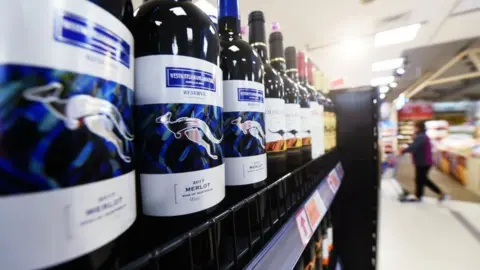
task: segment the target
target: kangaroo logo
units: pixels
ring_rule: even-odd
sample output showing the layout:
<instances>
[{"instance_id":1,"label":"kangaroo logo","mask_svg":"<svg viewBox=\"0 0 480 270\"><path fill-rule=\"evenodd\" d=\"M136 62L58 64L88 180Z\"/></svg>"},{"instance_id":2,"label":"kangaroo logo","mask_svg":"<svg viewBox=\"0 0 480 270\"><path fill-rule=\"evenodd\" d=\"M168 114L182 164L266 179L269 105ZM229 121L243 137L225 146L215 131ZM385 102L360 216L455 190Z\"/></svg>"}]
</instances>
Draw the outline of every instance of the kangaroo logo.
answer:
<instances>
[{"instance_id":1,"label":"kangaroo logo","mask_svg":"<svg viewBox=\"0 0 480 270\"><path fill-rule=\"evenodd\" d=\"M289 130L285 133L289 133L292 134L295 138L297 133L298 135L299 131L295 130Z\"/></svg>"},{"instance_id":2,"label":"kangaroo logo","mask_svg":"<svg viewBox=\"0 0 480 270\"><path fill-rule=\"evenodd\" d=\"M262 148L265 149L264 141L265 139L265 135L260 123L256 122L258 121L246 120L246 121L242 123L241 121L241 117L239 117L231 121L231 124L235 125L245 134L249 133L252 136L258 140Z\"/></svg>"},{"instance_id":3,"label":"kangaroo logo","mask_svg":"<svg viewBox=\"0 0 480 270\"><path fill-rule=\"evenodd\" d=\"M269 129L270 132L276 134L280 135L283 139L284 134L286 134L286 133L285 131L281 129L277 131L273 131Z\"/></svg>"},{"instance_id":4,"label":"kangaroo logo","mask_svg":"<svg viewBox=\"0 0 480 270\"><path fill-rule=\"evenodd\" d=\"M184 136L189 140L203 147L206 151L208 156L217 161L218 157L212 153L212 148L214 148L214 144L220 144L223 138L223 134L220 139L215 138L215 137L208 126L205 122L199 119L195 118L181 117L174 121L170 121L172 114L171 112L168 112L163 115L156 118L156 122L162 124L174 135L176 139L180 139ZM204 140L203 137L204 135L210 142L210 143Z\"/></svg>"},{"instance_id":5,"label":"kangaroo logo","mask_svg":"<svg viewBox=\"0 0 480 270\"><path fill-rule=\"evenodd\" d=\"M64 89L63 85L57 82L50 82L49 84L30 88L24 91L23 95L25 99L37 102L42 103L45 108L56 117L64 122L65 126L71 130L75 130L85 125L90 132L106 140L114 145L120 158L127 163L131 163L131 158L125 154L124 145L124 140L128 141L132 141L134 137L127 127L120 113L114 105L105 100L82 94L72 96L61 100L60 96ZM119 138L114 131L115 128L123 139Z\"/></svg>"}]
</instances>

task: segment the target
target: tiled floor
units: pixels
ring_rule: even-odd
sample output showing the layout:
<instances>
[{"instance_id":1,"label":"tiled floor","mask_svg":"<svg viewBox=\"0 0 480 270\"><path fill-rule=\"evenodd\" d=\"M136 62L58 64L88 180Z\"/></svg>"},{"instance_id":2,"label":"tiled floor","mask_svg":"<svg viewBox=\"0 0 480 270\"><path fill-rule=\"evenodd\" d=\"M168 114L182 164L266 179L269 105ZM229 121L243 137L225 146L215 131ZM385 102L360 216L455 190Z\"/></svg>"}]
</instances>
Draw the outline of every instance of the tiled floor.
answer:
<instances>
[{"instance_id":1,"label":"tiled floor","mask_svg":"<svg viewBox=\"0 0 480 270\"><path fill-rule=\"evenodd\" d=\"M423 203L401 203L397 200L401 186L392 179L383 179L381 196L378 251L378 270L385 270L476 270L480 269L480 204L468 202L450 201L440 204L433 198L425 198Z\"/></svg>"}]
</instances>

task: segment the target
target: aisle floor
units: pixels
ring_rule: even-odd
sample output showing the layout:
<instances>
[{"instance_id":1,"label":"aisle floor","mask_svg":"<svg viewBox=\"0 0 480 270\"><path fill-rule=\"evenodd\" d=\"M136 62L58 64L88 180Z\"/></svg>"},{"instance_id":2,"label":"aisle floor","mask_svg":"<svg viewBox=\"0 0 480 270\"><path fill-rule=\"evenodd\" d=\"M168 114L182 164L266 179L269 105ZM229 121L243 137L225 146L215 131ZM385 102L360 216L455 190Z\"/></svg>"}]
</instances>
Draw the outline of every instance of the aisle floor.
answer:
<instances>
[{"instance_id":1,"label":"aisle floor","mask_svg":"<svg viewBox=\"0 0 480 270\"><path fill-rule=\"evenodd\" d=\"M423 203L398 203L398 196L401 191L400 183L393 179L382 179L378 247L378 270L434 270L480 270L480 204L453 200L440 204L433 198L425 198Z\"/></svg>"},{"instance_id":2,"label":"aisle floor","mask_svg":"<svg viewBox=\"0 0 480 270\"><path fill-rule=\"evenodd\" d=\"M477 202L480 202L480 196L468 190L461 184L450 176L442 172L433 166L429 174L430 179L439 186L441 190L449 194L452 198L454 200ZM398 164L396 174L396 178L401 184L406 189L411 192L415 192L415 183L414 179L415 175L414 171L415 169L413 164L412 164L410 156L404 156L398 160ZM425 196L436 197L437 195L430 190L426 189Z\"/></svg>"}]
</instances>

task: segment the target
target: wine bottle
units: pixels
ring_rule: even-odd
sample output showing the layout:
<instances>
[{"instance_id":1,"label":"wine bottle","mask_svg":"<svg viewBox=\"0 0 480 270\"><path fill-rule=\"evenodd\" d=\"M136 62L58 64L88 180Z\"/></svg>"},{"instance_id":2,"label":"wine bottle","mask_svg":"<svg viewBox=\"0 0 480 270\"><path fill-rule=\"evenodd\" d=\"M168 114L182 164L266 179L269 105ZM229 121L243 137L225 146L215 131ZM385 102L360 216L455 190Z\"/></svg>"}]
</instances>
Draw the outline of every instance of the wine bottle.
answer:
<instances>
[{"instance_id":1,"label":"wine bottle","mask_svg":"<svg viewBox=\"0 0 480 270\"><path fill-rule=\"evenodd\" d=\"M292 171L302 164L302 154L301 150L302 144L302 140L299 136L301 126L300 125L301 120L300 115L299 92L297 84L290 78L286 74L286 69L283 45L283 36L281 32L274 32L269 35L270 55L270 64L280 75L284 83L285 116L286 122L286 130L285 137L287 144L287 167L288 171Z\"/></svg>"},{"instance_id":2,"label":"wine bottle","mask_svg":"<svg viewBox=\"0 0 480 270\"><path fill-rule=\"evenodd\" d=\"M328 270L330 252L329 249L329 242L327 228L328 228L327 221L323 221L325 222L322 222L322 232L323 236L322 247L322 269L324 270Z\"/></svg>"},{"instance_id":3,"label":"wine bottle","mask_svg":"<svg viewBox=\"0 0 480 270\"><path fill-rule=\"evenodd\" d=\"M220 66L223 72L224 105L223 120L224 139L223 146L225 158L226 184L226 193L225 206L229 207L253 194L266 186L267 168L265 146L265 96L263 82L264 78L263 63L255 50L245 41L241 39L240 18L238 0L219 0L219 34L221 47L220 60ZM256 210L255 204L251 204L252 208L250 212L250 225L253 230L257 230L260 222L264 215L266 203L266 194L259 197L260 213ZM236 216L236 233L247 237L249 225L247 210Z\"/></svg>"},{"instance_id":4,"label":"wine bottle","mask_svg":"<svg viewBox=\"0 0 480 270\"><path fill-rule=\"evenodd\" d=\"M270 64L280 75L284 83L285 116L286 122L286 130L285 137L287 144L287 170L292 171L302 165L302 140L299 136L301 126L300 125L301 120L300 115L299 92L297 84L290 78L286 74L286 70L283 41L283 36L281 32L274 32L269 35L270 55ZM295 174L293 179L288 179L286 184L287 188L287 198L286 196L287 205L294 204L300 197L301 177L299 174Z\"/></svg>"},{"instance_id":5,"label":"wine bottle","mask_svg":"<svg viewBox=\"0 0 480 270\"><path fill-rule=\"evenodd\" d=\"M221 71L217 64L219 60L219 41L217 32L209 17L190 1L167 1L147 1L137 10L131 27L135 41L135 87L136 118L135 126L137 134L136 145L142 211L144 216L139 231L142 236L138 237L140 247L153 248L205 221L212 216L225 195L224 176L224 160L221 144L223 137L222 123L223 101L223 88L221 80ZM213 243L212 230L193 238L194 260L195 267L207 267L213 263L213 250L218 243ZM189 267L189 250L187 246L185 249L177 249L171 254L172 260L167 260L164 264L165 269L181 269ZM179 256L183 256L186 260L178 260Z\"/></svg>"},{"instance_id":6,"label":"wine bottle","mask_svg":"<svg viewBox=\"0 0 480 270\"><path fill-rule=\"evenodd\" d=\"M322 237L323 237L322 233L322 229L321 226L322 226L321 224L315 233L315 255L316 253L315 268L317 270L322 270L322 241L323 241Z\"/></svg>"},{"instance_id":7,"label":"wine bottle","mask_svg":"<svg viewBox=\"0 0 480 270\"><path fill-rule=\"evenodd\" d=\"M291 46L285 49L286 65L287 70L287 74L297 85L299 90L300 112L301 119L300 124L300 129L299 136L302 140L302 157L303 163L310 161L312 156L311 153L311 112L309 102L310 104L310 94L306 88L300 83L298 71L297 66L297 55L295 47ZM305 71L304 67L305 65L303 60L302 66L302 70Z\"/></svg>"},{"instance_id":8,"label":"wine bottle","mask_svg":"<svg viewBox=\"0 0 480 270\"><path fill-rule=\"evenodd\" d=\"M264 80L265 92L265 125L266 141L267 163L267 180L268 184L275 182L287 173L286 163L287 155L286 151L287 147L284 135L286 131L285 114L284 85L282 78L268 63L269 58L267 53L265 27L265 19L262 11L254 11L249 14L249 41L251 45L257 52L263 62L263 66L265 74ZM276 219L278 208L284 205L285 182L282 182L270 198L272 206L272 212Z\"/></svg>"},{"instance_id":9,"label":"wine bottle","mask_svg":"<svg viewBox=\"0 0 480 270\"><path fill-rule=\"evenodd\" d=\"M311 128L312 132L312 158L316 158L324 154L324 121L323 116L325 97L321 93L321 92L313 87L313 65L310 59L305 57L306 68L306 76L303 80L304 85L308 90L310 94L310 105L312 112Z\"/></svg>"},{"instance_id":10,"label":"wine bottle","mask_svg":"<svg viewBox=\"0 0 480 270\"><path fill-rule=\"evenodd\" d=\"M1 102L0 159L0 214L3 218L0 233L1 268L5 270L28 269L111 269L118 263L117 240L132 224L136 217L133 147L133 123L132 118L133 96L133 37L112 10L122 9L126 1L118 1L102 8L101 1L45 1L3 1L0 5L0 34L4 41L0 43L1 59L0 68ZM11 24L23 31L12 31Z\"/></svg>"}]
</instances>

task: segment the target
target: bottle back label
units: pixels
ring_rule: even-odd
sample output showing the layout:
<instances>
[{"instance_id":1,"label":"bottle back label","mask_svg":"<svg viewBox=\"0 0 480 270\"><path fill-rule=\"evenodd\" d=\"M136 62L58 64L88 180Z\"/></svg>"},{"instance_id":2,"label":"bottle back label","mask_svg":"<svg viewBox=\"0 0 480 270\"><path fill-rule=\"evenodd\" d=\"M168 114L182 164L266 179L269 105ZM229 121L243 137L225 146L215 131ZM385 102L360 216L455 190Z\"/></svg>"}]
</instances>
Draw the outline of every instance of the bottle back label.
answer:
<instances>
[{"instance_id":1,"label":"bottle back label","mask_svg":"<svg viewBox=\"0 0 480 270\"><path fill-rule=\"evenodd\" d=\"M0 6L0 83L2 93L0 99L0 215L4 217L0 229L0 249L4 258L1 269L42 269L71 260L101 247L117 238L134 222L136 216L135 185L133 166L133 37L125 26L108 12L87 1L65 1L45 0L2 2Z\"/></svg>"},{"instance_id":2,"label":"bottle back label","mask_svg":"<svg viewBox=\"0 0 480 270\"><path fill-rule=\"evenodd\" d=\"M265 180L267 175L266 160L266 154L265 114L265 101L264 86L259 83L249 81L233 80L223 81L224 95L224 111L223 116L224 138L223 145L225 157L226 185L231 186L236 186L256 183Z\"/></svg>"},{"instance_id":3,"label":"bottle back label","mask_svg":"<svg viewBox=\"0 0 480 270\"><path fill-rule=\"evenodd\" d=\"M300 124L300 131L299 136L302 140L302 146L310 146L311 144L312 136L311 138L312 128L312 119L313 113L311 108L300 108L301 123Z\"/></svg>"},{"instance_id":4,"label":"bottle back label","mask_svg":"<svg viewBox=\"0 0 480 270\"><path fill-rule=\"evenodd\" d=\"M193 213L207 209L219 203L224 197L224 161L221 143L223 139L222 132L222 118L223 96L221 77L221 70L215 65L206 61L186 56L160 55L151 55L135 59L136 70L135 75L136 120L137 148L140 154L137 169L140 173L143 209L143 214L151 216L175 216Z\"/></svg>"},{"instance_id":5,"label":"bottle back label","mask_svg":"<svg viewBox=\"0 0 480 270\"><path fill-rule=\"evenodd\" d=\"M287 147L285 137L286 130L285 109L285 100L278 98L267 98L265 103L266 107L265 119L266 139L266 152L281 152L286 151Z\"/></svg>"},{"instance_id":6,"label":"bottle back label","mask_svg":"<svg viewBox=\"0 0 480 270\"><path fill-rule=\"evenodd\" d=\"M312 129L311 127L312 135L312 158L316 158L324 154L324 119L323 110L324 112L323 106L313 101L310 105L312 110Z\"/></svg>"},{"instance_id":7,"label":"bottle back label","mask_svg":"<svg viewBox=\"0 0 480 270\"><path fill-rule=\"evenodd\" d=\"M301 127L301 119L300 104L290 104L286 103L285 106L286 130L285 138L287 142L287 148L290 149L298 148L302 147L302 138L300 137Z\"/></svg>"}]
</instances>

